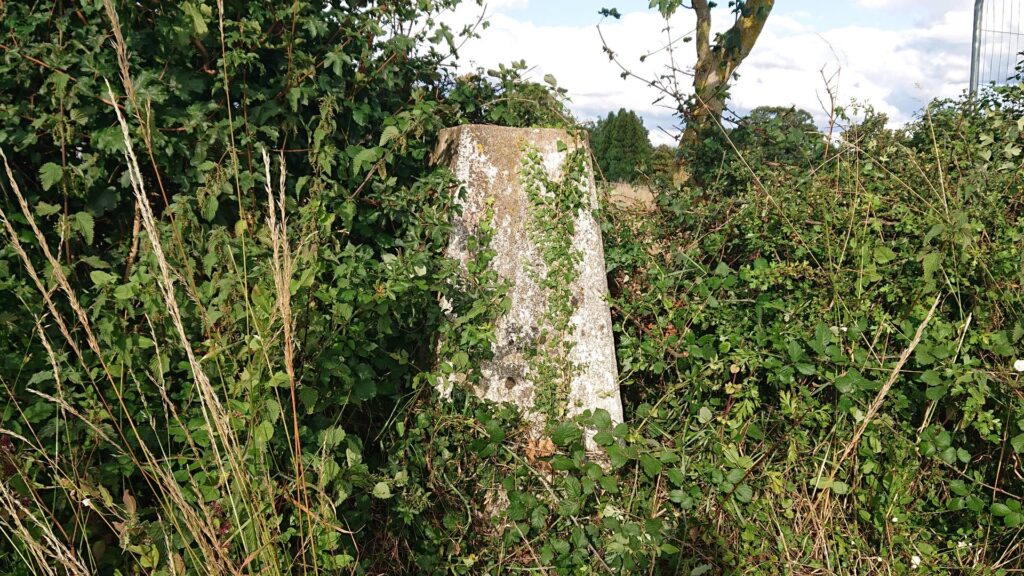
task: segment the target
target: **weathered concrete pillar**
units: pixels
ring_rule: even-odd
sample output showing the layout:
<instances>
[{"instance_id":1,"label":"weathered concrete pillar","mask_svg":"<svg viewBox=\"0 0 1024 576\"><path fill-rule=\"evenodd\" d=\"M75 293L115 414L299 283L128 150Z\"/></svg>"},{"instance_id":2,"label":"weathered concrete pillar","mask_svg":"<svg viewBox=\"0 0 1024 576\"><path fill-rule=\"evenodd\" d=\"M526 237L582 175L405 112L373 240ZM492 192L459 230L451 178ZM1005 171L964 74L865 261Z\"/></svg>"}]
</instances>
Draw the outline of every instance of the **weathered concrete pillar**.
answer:
<instances>
[{"instance_id":1,"label":"weathered concrete pillar","mask_svg":"<svg viewBox=\"0 0 1024 576\"><path fill-rule=\"evenodd\" d=\"M592 214L597 206L596 189L586 146L579 138L559 129L523 129L470 124L441 131L434 161L449 166L466 190L460 202L463 214L456 216L447 254L465 264L472 259L468 242L487 222L493 229L489 247L497 253L490 265L510 286L511 309L497 320L493 360L484 365L475 393L487 399L517 404L538 429L549 418L562 419L590 410L605 409L616 424L623 419L609 307L605 299L608 292L600 227Z\"/></svg>"}]
</instances>

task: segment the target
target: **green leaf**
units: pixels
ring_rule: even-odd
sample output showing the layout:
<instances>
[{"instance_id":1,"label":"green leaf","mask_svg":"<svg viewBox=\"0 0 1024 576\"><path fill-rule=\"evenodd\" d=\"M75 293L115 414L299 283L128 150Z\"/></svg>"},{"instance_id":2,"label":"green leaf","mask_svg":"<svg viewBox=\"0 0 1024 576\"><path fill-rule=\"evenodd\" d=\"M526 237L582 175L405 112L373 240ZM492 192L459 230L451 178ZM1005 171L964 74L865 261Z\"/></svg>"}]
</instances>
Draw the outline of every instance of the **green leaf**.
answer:
<instances>
[{"instance_id":1,"label":"green leaf","mask_svg":"<svg viewBox=\"0 0 1024 576\"><path fill-rule=\"evenodd\" d=\"M930 401L938 401L946 395L948 391L948 386L942 385L930 387L926 390L925 394L926 398Z\"/></svg>"},{"instance_id":2,"label":"green leaf","mask_svg":"<svg viewBox=\"0 0 1024 576\"><path fill-rule=\"evenodd\" d=\"M543 79L545 83L553 87L557 87L557 81L554 75L549 73L544 75Z\"/></svg>"},{"instance_id":3,"label":"green leaf","mask_svg":"<svg viewBox=\"0 0 1024 576\"><path fill-rule=\"evenodd\" d=\"M203 203L201 212L203 217L206 221L212 221L216 215L219 206L219 202L217 196L209 195Z\"/></svg>"},{"instance_id":4,"label":"green leaf","mask_svg":"<svg viewBox=\"0 0 1024 576\"><path fill-rule=\"evenodd\" d=\"M268 420L262 420L253 430L253 436L257 443L264 444L268 442L274 436L274 425Z\"/></svg>"},{"instance_id":5,"label":"green leaf","mask_svg":"<svg viewBox=\"0 0 1024 576\"><path fill-rule=\"evenodd\" d=\"M815 365L810 363L797 363L795 366L798 372L804 375L810 376L816 374L817 370Z\"/></svg>"},{"instance_id":6,"label":"green leaf","mask_svg":"<svg viewBox=\"0 0 1024 576\"><path fill-rule=\"evenodd\" d=\"M304 407L307 415L312 414L319 398L319 392L316 388L304 386L298 392L300 402Z\"/></svg>"},{"instance_id":7,"label":"green leaf","mask_svg":"<svg viewBox=\"0 0 1024 576\"><path fill-rule=\"evenodd\" d=\"M608 446L615 443L615 438L610 432L606 431L601 431L596 433L593 438L594 442L600 446Z\"/></svg>"},{"instance_id":8,"label":"green leaf","mask_svg":"<svg viewBox=\"0 0 1024 576\"><path fill-rule=\"evenodd\" d=\"M849 485L844 482L838 481L832 481L830 486L830 490L836 494L843 495L848 494L850 489Z\"/></svg>"},{"instance_id":9,"label":"green leaf","mask_svg":"<svg viewBox=\"0 0 1024 576\"><path fill-rule=\"evenodd\" d=\"M879 264L885 264L896 258L896 253L887 246L881 245L880 246L876 246L873 252L874 261Z\"/></svg>"},{"instance_id":10,"label":"green leaf","mask_svg":"<svg viewBox=\"0 0 1024 576\"><path fill-rule=\"evenodd\" d=\"M1015 436L1011 440L1011 445L1016 453L1024 452L1024 432Z\"/></svg>"},{"instance_id":11,"label":"green leaf","mask_svg":"<svg viewBox=\"0 0 1024 576\"><path fill-rule=\"evenodd\" d=\"M837 391L843 394L851 394L855 392L867 382L863 377L859 371L855 369L851 369L850 371L836 379L834 384Z\"/></svg>"},{"instance_id":12,"label":"green leaf","mask_svg":"<svg viewBox=\"0 0 1024 576\"><path fill-rule=\"evenodd\" d=\"M646 475L651 478L656 477L661 472L663 465L659 460L648 454L643 454L640 458L641 465Z\"/></svg>"},{"instance_id":13,"label":"green leaf","mask_svg":"<svg viewBox=\"0 0 1024 576\"><path fill-rule=\"evenodd\" d=\"M80 258L81 262L88 264L91 267L95 269L110 269L111 265L96 256L88 255Z\"/></svg>"},{"instance_id":14,"label":"green leaf","mask_svg":"<svg viewBox=\"0 0 1024 576\"><path fill-rule=\"evenodd\" d=\"M592 424L599 431L612 429L612 421L610 413L604 409L596 409L592 416Z\"/></svg>"},{"instance_id":15,"label":"green leaf","mask_svg":"<svg viewBox=\"0 0 1024 576\"><path fill-rule=\"evenodd\" d=\"M36 204L35 212L37 216L44 217L58 213L63 209L58 205L54 205L41 201Z\"/></svg>"},{"instance_id":16,"label":"green leaf","mask_svg":"<svg viewBox=\"0 0 1024 576\"><path fill-rule=\"evenodd\" d=\"M339 426L333 426L323 430L321 433L321 441L326 449L331 450L338 446L346 438L346 433L344 429Z\"/></svg>"},{"instance_id":17,"label":"green leaf","mask_svg":"<svg viewBox=\"0 0 1024 576\"><path fill-rule=\"evenodd\" d=\"M671 544L667 543L662 543L659 547L660 551L666 554L675 554L679 553L680 549Z\"/></svg>"},{"instance_id":18,"label":"green leaf","mask_svg":"<svg viewBox=\"0 0 1024 576\"><path fill-rule=\"evenodd\" d=\"M1004 517L1012 513L1012 511L1009 507L1004 504L1000 503L994 503L991 507L991 513L995 516L1000 517Z\"/></svg>"},{"instance_id":19,"label":"green leaf","mask_svg":"<svg viewBox=\"0 0 1024 576\"><path fill-rule=\"evenodd\" d=\"M399 129L395 126L388 126L384 128L380 137L379 146L383 147L391 141L400 135Z\"/></svg>"},{"instance_id":20,"label":"green leaf","mask_svg":"<svg viewBox=\"0 0 1024 576\"><path fill-rule=\"evenodd\" d=\"M742 503L747 503L751 502L753 495L753 490L748 484L745 483L738 485L734 493L736 500Z\"/></svg>"},{"instance_id":21,"label":"green leaf","mask_svg":"<svg viewBox=\"0 0 1024 576\"><path fill-rule=\"evenodd\" d=\"M922 262L925 282L931 284L934 280L935 271L938 271L942 260L942 255L937 252L930 252L922 257Z\"/></svg>"},{"instance_id":22,"label":"green leaf","mask_svg":"<svg viewBox=\"0 0 1024 576\"><path fill-rule=\"evenodd\" d=\"M568 446L579 439L581 434L579 428L570 422L562 422L551 432L551 439L557 446L564 447Z\"/></svg>"},{"instance_id":23,"label":"green leaf","mask_svg":"<svg viewBox=\"0 0 1024 576\"><path fill-rule=\"evenodd\" d=\"M92 245L94 238L94 220L92 215L88 212L77 212L72 217L72 223L74 227L80 234L85 241L87 245Z\"/></svg>"},{"instance_id":24,"label":"green leaf","mask_svg":"<svg viewBox=\"0 0 1024 576\"><path fill-rule=\"evenodd\" d=\"M357 175L363 172L364 167L371 166L380 158L383 153L383 149L379 147L375 147L373 148L364 148L354 156L352 164L353 173Z\"/></svg>"},{"instance_id":25,"label":"green leaf","mask_svg":"<svg viewBox=\"0 0 1024 576\"><path fill-rule=\"evenodd\" d=\"M191 1L182 2L182 9L191 20L192 26L197 36L204 36L208 33L208 28L204 17L199 7L198 7Z\"/></svg>"},{"instance_id":26,"label":"green leaf","mask_svg":"<svg viewBox=\"0 0 1024 576\"><path fill-rule=\"evenodd\" d=\"M346 448L346 459L348 467L352 468L358 465L362 462L362 457L360 451L354 450L351 446Z\"/></svg>"},{"instance_id":27,"label":"green leaf","mask_svg":"<svg viewBox=\"0 0 1024 576\"><path fill-rule=\"evenodd\" d=\"M374 487L372 491L373 496L379 499L388 499L392 497L391 487L387 483L382 481L377 483Z\"/></svg>"},{"instance_id":28,"label":"green leaf","mask_svg":"<svg viewBox=\"0 0 1024 576\"><path fill-rule=\"evenodd\" d=\"M707 424L712 420L714 416L711 410L705 406L702 406L698 412L698 422L702 424Z\"/></svg>"},{"instance_id":29,"label":"green leaf","mask_svg":"<svg viewBox=\"0 0 1024 576\"><path fill-rule=\"evenodd\" d=\"M49 161L41 167L39 173L42 186L44 190L48 190L62 179L63 175L63 170L61 166Z\"/></svg>"},{"instance_id":30,"label":"green leaf","mask_svg":"<svg viewBox=\"0 0 1024 576\"><path fill-rule=\"evenodd\" d=\"M620 468L628 462L629 458L624 449L615 443L605 448L613 469L614 468Z\"/></svg>"},{"instance_id":31,"label":"green leaf","mask_svg":"<svg viewBox=\"0 0 1024 576\"><path fill-rule=\"evenodd\" d=\"M94 270L90 272L90 278L95 286L100 287L110 284L116 280L116 276L100 270Z\"/></svg>"}]
</instances>

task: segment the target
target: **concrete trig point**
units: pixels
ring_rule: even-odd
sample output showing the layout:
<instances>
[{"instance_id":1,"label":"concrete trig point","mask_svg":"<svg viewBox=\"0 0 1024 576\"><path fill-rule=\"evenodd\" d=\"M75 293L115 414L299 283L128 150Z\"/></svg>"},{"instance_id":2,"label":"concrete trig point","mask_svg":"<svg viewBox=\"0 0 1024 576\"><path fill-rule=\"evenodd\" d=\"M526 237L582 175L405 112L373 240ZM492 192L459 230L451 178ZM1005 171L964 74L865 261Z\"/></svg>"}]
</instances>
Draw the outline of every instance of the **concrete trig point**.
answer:
<instances>
[{"instance_id":1,"label":"concrete trig point","mask_svg":"<svg viewBox=\"0 0 1024 576\"><path fill-rule=\"evenodd\" d=\"M610 313L606 298L608 292L600 228L592 213L597 206L596 188L588 156L573 174L565 165L585 143L561 129L526 129L481 125L469 125L441 130L434 157L436 163L447 165L464 185L465 194L459 201L463 213L455 216L447 255L461 262L463 271L473 256L468 249L468 239L476 235L489 215L493 230L490 247L496 254L490 265L509 286L510 310L497 320L493 359L481 367L481 379L473 392L489 400L512 403L520 407L536 432L542 429L546 412L535 404L544 386L558 385L565 392L563 416L570 417L588 410L606 409L615 425L623 420ZM553 290L543 284L552 262L546 262L538 238L538 197L544 205L553 192L541 184L539 195L537 181L529 172L532 165L533 175L543 172L542 182L558 182L568 174L581 194L580 208L568 216L571 222L564 232L571 237L575 277L565 286ZM537 359L537 344L551 333L551 300L554 294L570 299L566 358L553 359L570 363L573 368L566 383L540 382L538 376L545 372L536 365L551 359ZM588 436L588 448L594 448Z\"/></svg>"}]
</instances>

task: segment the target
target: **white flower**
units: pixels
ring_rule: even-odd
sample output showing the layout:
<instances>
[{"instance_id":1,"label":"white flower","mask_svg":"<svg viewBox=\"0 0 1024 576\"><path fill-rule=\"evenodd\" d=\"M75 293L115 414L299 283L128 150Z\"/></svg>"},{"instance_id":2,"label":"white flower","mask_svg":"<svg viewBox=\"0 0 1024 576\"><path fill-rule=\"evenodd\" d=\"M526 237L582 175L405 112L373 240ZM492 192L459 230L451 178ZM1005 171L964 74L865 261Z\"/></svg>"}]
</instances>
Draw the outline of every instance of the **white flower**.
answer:
<instances>
[{"instance_id":1,"label":"white flower","mask_svg":"<svg viewBox=\"0 0 1024 576\"><path fill-rule=\"evenodd\" d=\"M899 518L895 516L890 520L894 523L898 523L899 522Z\"/></svg>"},{"instance_id":2,"label":"white flower","mask_svg":"<svg viewBox=\"0 0 1024 576\"><path fill-rule=\"evenodd\" d=\"M81 503L84 507L91 507L91 499L87 497L82 500Z\"/></svg>"},{"instance_id":3,"label":"white flower","mask_svg":"<svg viewBox=\"0 0 1024 576\"><path fill-rule=\"evenodd\" d=\"M957 548L960 549L968 547L968 545L966 541L958 541L956 545Z\"/></svg>"},{"instance_id":4,"label":"white flower","mask_svg":"<svg viewBox=\"0 0 1024 576\"><path fill-rule=\"evenodd\" d=\"M921 564L921 559L918 555L913 555L911 558L911 564L913 568L918 568Z\"/></svg>"},{"instance_id":5,"label":"white flower","mask_svg":"<svg viewBox=\"0 0 1024 576\"><path fill-rule=\"evenodd\" d=\"M1024 372L1024 359L1019 359L1014 362L1013 367L1015 371L1020 372Z\"/></svg>"}]
</instances>

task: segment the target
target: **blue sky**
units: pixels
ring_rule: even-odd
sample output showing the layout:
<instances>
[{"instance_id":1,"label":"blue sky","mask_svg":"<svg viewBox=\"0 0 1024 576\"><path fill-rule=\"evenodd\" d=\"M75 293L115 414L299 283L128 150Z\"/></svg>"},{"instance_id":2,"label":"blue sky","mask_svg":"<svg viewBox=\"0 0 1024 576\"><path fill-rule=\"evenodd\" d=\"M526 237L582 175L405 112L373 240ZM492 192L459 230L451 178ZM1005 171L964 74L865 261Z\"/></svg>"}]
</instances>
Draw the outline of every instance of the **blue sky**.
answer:
<instances>
[{"instance_id":1,"label":"blue sky","mask_svg":"<svg viewBox=\"0 0 1024 576\"><path fill-rule=\"evenodd\" d=\"M969 73L972 0L779 0L754 51L739 69L740 79L734 84L730 107L740 114L758 105L794 105L810 111L821 124L827 122L833 95L838 105L868 104L889 116L892 124L907 122L932 98L958 96L966 87ZM524 59L533 67L529 75L538 80L550 72L569 93L571 110L581 119L592 119L622 107L635 110L643 116L655 142L668 143L676 121L667 108L652 103L660 94L636 80L621 80L618 68L604 56L596 27L601 7L616 8L624 17L601 22L602 31L624 64L647 78L663 71L666 61L650 57L641 65L638 56L665 45L665 23L646 0L489 0L490 26L480 38L464 46L459 65L466 70ZM693 14L683 7L671 23L677 34L693 28ZM457 11L455 22L472 21L480 9L471 1ZM720 7L714 15L715 30L731 25L729 9ZM684 68L693 58L691 44L679 49L675 58Z\"/></svg>"}]
</instances>

